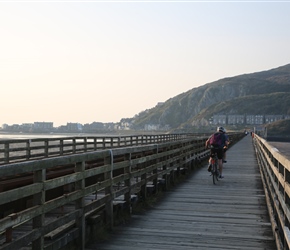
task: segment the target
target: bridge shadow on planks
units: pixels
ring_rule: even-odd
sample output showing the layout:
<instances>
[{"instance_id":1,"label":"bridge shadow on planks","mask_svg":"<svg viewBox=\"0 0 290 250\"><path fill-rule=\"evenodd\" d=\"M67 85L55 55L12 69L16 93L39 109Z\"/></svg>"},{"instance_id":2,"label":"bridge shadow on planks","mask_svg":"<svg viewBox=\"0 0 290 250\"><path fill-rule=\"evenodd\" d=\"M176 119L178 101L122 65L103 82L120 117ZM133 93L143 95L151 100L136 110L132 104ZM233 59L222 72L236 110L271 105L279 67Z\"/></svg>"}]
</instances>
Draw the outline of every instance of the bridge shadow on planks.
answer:
<instances>
[{"instance_id":1,"label":"bridge shadow on planks","mask_svg":"<svg viewBox=\"0 0 290 250\"><path fill-rule=\"evenodd\" d=\"M224 178L214 186L206 165L195 171L193 175L175 188L167 192L161 201L154 205L154 207L143 214L133 215L129 223L115 227L104 242L93 243L86 247L87 250L121 250L170 249L174 250L205 249L252 249L277 249L274 239L268 214L263 187L251 137L247 136L227 150L227 161L224 165Z\"/></svg>"}]
</instances>

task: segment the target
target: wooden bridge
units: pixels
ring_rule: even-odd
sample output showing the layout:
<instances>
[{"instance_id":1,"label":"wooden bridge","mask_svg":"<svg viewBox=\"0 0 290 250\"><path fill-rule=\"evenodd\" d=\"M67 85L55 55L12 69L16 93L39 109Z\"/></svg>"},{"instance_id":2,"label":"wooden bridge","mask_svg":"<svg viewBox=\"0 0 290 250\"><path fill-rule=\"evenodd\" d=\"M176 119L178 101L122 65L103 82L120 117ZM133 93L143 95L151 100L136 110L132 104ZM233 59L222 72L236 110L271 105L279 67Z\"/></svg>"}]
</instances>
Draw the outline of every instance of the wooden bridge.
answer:
<instances>
[{"instance_id":1,"label":"wooden bridge","mask_svg":"<svg viewBox=\"0 0 290 250\"><path fill-rule=\"evenodd\" d=\"M94 138L60 139L60 143L50 144L49 140L37 141L37 145L32 145L32 141L25 141L22 147L12 146L7 142L0 142L0 157L3 161L0 167L0 249L34 249L83 249L113 249L186 249L290 249L289 223L290 161L257 135L253 140L249 135L240 140L241 134L231 134L233 145L227 152L227 161L224 165L224 178L214 185L205 165L209 152L203 148L207 136L185 135L169 135L102 139ZM163 189L163 198L146 211L140 211L140 204L144 203L160 194ZM104 234L108 229L110 234ZM182 179L182 183L175 184Z\"/></svg>"},{"instance_id":2,"label":"wooden bridge","mask_svg":"<svg viewBox=\"0 0 290 250\"><path fill-rule=\"evenodd\" d=\"M205 165L200 169L194 172L193 175L176 188L166 193L165 198L145 213L132 216L132 222L115 228L106 242L92 244L85 249L90 250L96 249L101 250L125 250L136 249L140 250L155 249L180 249L184 250L195 249L265 249L276 249L275 241L267 208L263 185L251 137L247 136L228 150L227 161L224 165L224 172L225 178L219 181L217 185L214 185Z\"/></svg>"}]
</instances>

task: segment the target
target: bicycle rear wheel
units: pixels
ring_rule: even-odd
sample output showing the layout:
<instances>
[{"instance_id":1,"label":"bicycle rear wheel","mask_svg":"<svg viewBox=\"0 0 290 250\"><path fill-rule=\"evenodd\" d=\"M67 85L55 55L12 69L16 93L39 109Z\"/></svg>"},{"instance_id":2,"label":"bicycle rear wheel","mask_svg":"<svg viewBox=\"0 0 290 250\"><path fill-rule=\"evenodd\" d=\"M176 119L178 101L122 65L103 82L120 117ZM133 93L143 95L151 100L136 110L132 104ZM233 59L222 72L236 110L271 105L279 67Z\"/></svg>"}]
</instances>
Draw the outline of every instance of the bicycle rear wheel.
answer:
<instances>
[{"instance_id":1,"label":"bicycle rear wheel","mask_svg":"<svg viewBox=\"0 0 290 250\"><path fill-rule=\"evenodd\" d=\"M217 168L217 164L215 163L213 164L212 165L212 170L213 184L215 185L218 180L219 176Z\"/></svg>"},{"instance_id":2,"label":"bicycle rear wheel","mask_svg":"<svg viewBox=\"0 0 290 250\"><path fill-rule=\"evenodd\" d=\"M215 173L216 181L219 181L219 172L217 168L217 165L216 167L216 172Z\"/></svg>"},{"instance_id":3,"label":"bicycle rear wheel","mask_svg":"<svg viewBox=\"0 0 290 250\"><path fill-rule=\"evenodd\" d=\"M216 176L215 178L216 173L215 164L212 164L212 172L213 184L216 184Z\"/></svg>"}]
</instances>

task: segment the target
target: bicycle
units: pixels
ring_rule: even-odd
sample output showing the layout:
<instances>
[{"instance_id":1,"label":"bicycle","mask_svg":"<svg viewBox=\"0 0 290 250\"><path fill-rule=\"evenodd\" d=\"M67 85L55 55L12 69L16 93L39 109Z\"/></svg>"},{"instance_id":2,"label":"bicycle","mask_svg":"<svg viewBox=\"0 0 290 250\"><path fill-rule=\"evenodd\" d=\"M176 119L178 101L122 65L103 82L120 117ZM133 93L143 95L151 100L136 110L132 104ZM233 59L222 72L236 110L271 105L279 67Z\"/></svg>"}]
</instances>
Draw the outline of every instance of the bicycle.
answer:
<instances>
[{"instance_id":1,"label":"bicycle","mask_svg":"<svg viewBox=\"0 0 290 250\"><path fill-rule=\"evenodd\" d=\"M214 185L217 183L215 182L219 180L218 160L217 155L216 153L212 154L211 155L210 165L211 171L211 175L213 178L213 183Z\"/></svg>"}]
</instances>

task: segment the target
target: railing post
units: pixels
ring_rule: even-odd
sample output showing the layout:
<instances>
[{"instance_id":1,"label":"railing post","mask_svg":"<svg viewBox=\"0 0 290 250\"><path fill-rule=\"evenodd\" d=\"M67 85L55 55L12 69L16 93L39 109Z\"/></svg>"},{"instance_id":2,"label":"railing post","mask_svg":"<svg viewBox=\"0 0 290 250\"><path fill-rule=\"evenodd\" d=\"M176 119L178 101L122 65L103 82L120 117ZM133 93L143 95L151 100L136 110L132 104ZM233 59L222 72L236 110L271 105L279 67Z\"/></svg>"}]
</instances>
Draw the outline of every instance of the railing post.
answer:
<instances>
[{"instance_id":1,"label":"railing post","mask_svg":"<svg viewBox=\"0 0 290 250\"><path fill-rule=\"evenodd\" d=\"M83 178L80 180L75 182L75 190L77 191L81 191L83 194L81 198L77 200L76 199L75 207L76 205L76 210L80 210L80 216L76 221L76 225L79 229L80 234L80 241L78 242L79 246L79 248L77 249L84 250L85 248L85 236L86 238L85 231L85 216L84 212L85 200L84 196L85 182L84 173L85 175L85 162L77 162L75 165L75 172L80 172L83 174Z\"/></svg>"},{"instance_id":2,"label":"railing post","mask_svg":"<svg viewBox=\"0 0 290 250\"><path fill-rule=\"evenodd\" d=\"M147 172L145 172L145 173L141 175L141 181L142 185L141 186L141 191L142 197L144 200L144 202L147 198ZM142 163L139 163L142 165L142 169L145 168L146 168L146 162Z\"/></svg>"},{"instance_id":3,"label":"railing post","mask_svg":"<svg viewBox=\"0 0 290 250\"><path fill-rule=\"evenodd\" d=\"M98 150L97 149L97 138L94 138L94 151Z\"/></svg>"},{"instance_id":4,"label":"railing post","mask_svg":"<svg viewBox=\"0 0 290 250\"><path fill-rule=\"evenodd\" d=\"M6 243L8 243L12 241L12 227L10 227L6 229L5 234L6 239Z\"/></svg>"},{"instance_id":5,"label":"railing post","mask_svg":"<svg viewBox=\"0 0 290 250\"><path fill-rule=\"evenodd\" d=\"M87 152L87 137L85 137L84 140L84 152Z\"/></svg>"},{"instance_id":6,"label":"railing post","mask_svg":"<svg viewBox=\"0 0 290 250\"><path fill-rule=\"evenodd\" d=\"M46 141L45 139L44 146L45 147L44 150L45 157L47 157L49 156L49 140L47 139Z\"/></svg>"},{"instance_id":7,"label":"railing post","mask_svg":"<svg viewBox=\"0 0 290 250\"><path fill-rule=\"evenodd\" d=\"M30 159L30 144L31 140L28 140L26 143L26 160Z\"/></svg>"},{"instance_id":8,"label":"railing post","mask_svg":"<svg viewBox=\"0 0 290 250\"><path fill-rule=\"evenodd\" d=\"M45 219L45 215L43 212L41 215L37 216L33 219L33 229L39 229L41 232L44 225ZM44 169L34 172L34 183L44 183L44 182L46 179L46 169ZM42 191L39 193L34 195L33 198L33 202L34 206L41 205L43 205L45 202L45 192L43 188ZM44 249L44 237L42 234L39 238L32 242L32 249L35 250Z\"/></svg>"},{"instance_id":9,"label":"railing post","mask_svg":"<svg viewBox=\"0 0 290 250\"><path fill-rule=\"evenodd\" d=\"M141 187L142 200L143 198L144 202L147 198L147 173L143 173L145 174L141 175L141 182L142 184L144 180L144 183Z\"/></svg>"},{"instance_id":10,"label":"railing post","mask_svg":"<svg viewBox=\"0 0 290 250\"><path fill-rule=\"evenodd\" d=\"M9 142L6 142L4 146L4 161L5 163L9 163Z\"/></svg>"},{"instance_id":11,"label":"railing post","mask_svg":"<svg viewBox=\"0 0 290 250\"><path fill-rule=\"evenodd\" d=\"M163 175L163 179L165 180L165 190L166 192L169 188L170 182L170 173L165 173L167 174ZM162 168L163 171L166 171L168 167L168 165L169 164L165 163Z\"/></svg>"},{"instance_id":12,"label":"railing post","mask_svg":"<svg viewBox=\"0 0 290 250\"><path fill-rule=\"evenodd\" d=\"M153 175L156 175L156 178L153 179L153 184L155 188L155 193L158 193L158 170L157 166L159 161L159 158L156 158L155 161L156 167L157 168L153 169L152 173L153 171ZM158 144L155 146L157 146L155 150L154 149L154 154L158 155Z\"/></svg>"},{"instance_id":13,"label":"railing post","mask_svg":"<svg viewBox=\"0 0 290 250\"><path fill-rule=\"evenodd\" d=\"M113 204L113 163L114 165L113 158L113 151L111 150L109 150L110 155L104 159L104 163L105 165L109 164L111 165L111 169L110 172L105 172L104 175L104 179L106 180L110 180L110 186L105 188L105 195L110 195L110 200L107 202L106 207L106 221L108 226L109 224L110 229L113 229L114 223Z\"/></svg>"},{"instance_id":14,"label":"railing post","mask_svg":"<svg viewBox=\"0 0 290 250\"><path fill-rule=\"evenodd\" d=\"M103 144L103 149L107 148L106 147L106 138L104 137L102 138Z\"/></svg>"},{"instance_id":15,"label":"railing post","mask_svg":"<svg viewBox=\"0 0 290 250\"><path fill-rule=\"evenodd\" d=\"M124 199L127 205L128 213L129 215L131 212L132 205L131 198L131 178L130 178L126 180L125 181L124 183L127 188L128 186L129 191L124 195ZM131 174L131 164L132 166L131 157L131 152L130 154L124 157L125 162L127 160L129 161L129 165L128 166L124 168L124 174Z\"/></svg>"},{"instance_id":16,"label":"railing post","mask_svg":"<svg viewBox=\"0 0 290 250\"><path fill-rule=\"evenodd\" d=\"M76 152L76 140L74 137L72 141L73 145L72 148L74 155Z\"/></svg>"},{"instance_id":17,"label":"railing post","mask_svg":"<svg viewBox=\"0 0 290 250\"><path fill-rule=\"evenodd\" d=\"M118 137L118 147L121 147L121 137Z\"/></svg>"},{"instance_id":18,"label":"railing post","mask_svg":"<svg viewBox=\"0 0 290 250\"><path fill-rule=\"evenodd\" d=\"M63 139L60 139L60 155L63 155L63 149L64 143Z\"/></svg>"}]
</instances>

